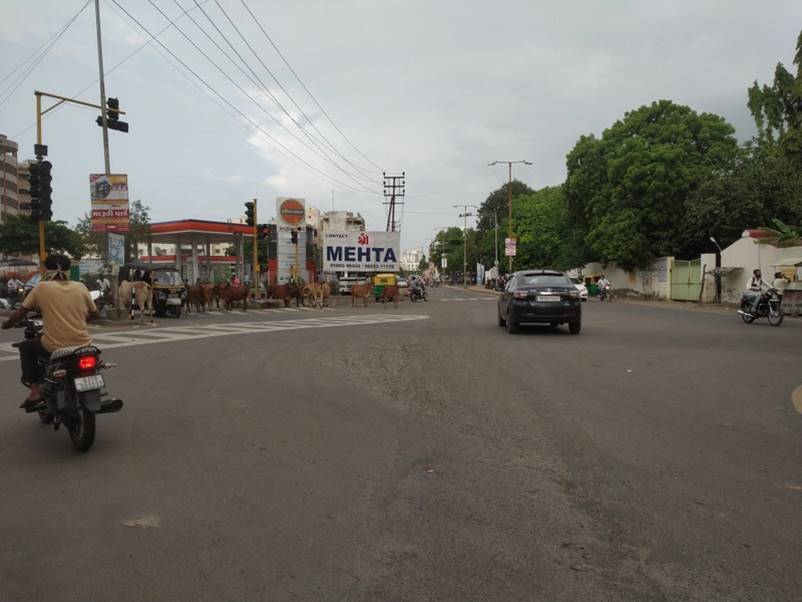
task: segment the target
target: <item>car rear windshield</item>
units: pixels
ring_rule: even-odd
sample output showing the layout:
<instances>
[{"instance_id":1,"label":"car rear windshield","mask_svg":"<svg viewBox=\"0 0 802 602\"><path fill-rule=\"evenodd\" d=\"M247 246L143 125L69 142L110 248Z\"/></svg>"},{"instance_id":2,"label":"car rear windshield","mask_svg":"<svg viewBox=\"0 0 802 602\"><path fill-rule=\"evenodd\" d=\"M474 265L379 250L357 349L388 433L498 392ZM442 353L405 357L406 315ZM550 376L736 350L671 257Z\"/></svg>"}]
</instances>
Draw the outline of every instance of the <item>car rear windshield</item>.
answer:
<instances>
[{"instance_id":1,"label":"car rear windshield","mask_svg":"<svg viewBox=\"0 0 802 602\"><path fill-rule=\"evenodd\" d=\"M559 274L526 274L521 277L520 286L571 286L571 282L566 276Z\"/></svg>"}]
</instances>

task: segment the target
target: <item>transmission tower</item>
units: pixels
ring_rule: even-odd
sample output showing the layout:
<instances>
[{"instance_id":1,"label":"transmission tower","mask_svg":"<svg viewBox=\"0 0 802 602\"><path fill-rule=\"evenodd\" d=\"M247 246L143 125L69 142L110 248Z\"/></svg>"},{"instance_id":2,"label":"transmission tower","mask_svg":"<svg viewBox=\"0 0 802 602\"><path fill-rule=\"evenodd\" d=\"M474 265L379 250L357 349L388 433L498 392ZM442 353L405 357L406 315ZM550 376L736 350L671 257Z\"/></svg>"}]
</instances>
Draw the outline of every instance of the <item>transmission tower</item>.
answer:
<instances>
[{"instance_id":1,"label":"transmission tower","mask_svg":"<svg viewBox=\"0 0 802 602\"><path fill-rule=\"evenodd\" d=\"M399 227L399 223L396 219L396 205L404 205L403 199L405 195L405 171L400 175L388 175L383 172L385 202L383 204L388 206L387 224L386 231L393 232Z\"/></svg>"}]
</instances>

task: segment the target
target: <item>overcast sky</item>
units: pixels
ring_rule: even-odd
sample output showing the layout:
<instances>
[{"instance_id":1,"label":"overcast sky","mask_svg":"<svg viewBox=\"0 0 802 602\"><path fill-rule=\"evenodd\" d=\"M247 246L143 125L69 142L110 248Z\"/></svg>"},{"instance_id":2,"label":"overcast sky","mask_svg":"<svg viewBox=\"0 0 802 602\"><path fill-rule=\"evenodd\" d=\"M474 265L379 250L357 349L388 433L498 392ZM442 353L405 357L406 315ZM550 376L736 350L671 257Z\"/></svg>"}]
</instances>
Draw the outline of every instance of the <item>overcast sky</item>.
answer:
<instances>
[{"instance_id":1,"label":"overcast sky","mask_svg":"<svg viewBox=\"0 0 802 602\"><path fill-rule=\"evenodd\" d=\"M752 136L753 126L744 101L751 81L769 82L778 60L791 69L795 42L802 25L802 2L709 1L665 2L426 1L352 0L245 1L308 88L366 161L332 126L283 63L240 0L207 0L199 3L249 65L240 72L191 21L192 16L239 65L237 57L192 0L153 0L172 20L193 6L176 24L240 86L239 90L172 27L157 38L243 114L238 115L184 70L154 41L106 76L107 94L119 97L131 133L110 132L112 172L129 173L130 197L149 204L153 221L192 217L217 220L239 219L244 201L256 197L263 205L259 221L274 217L276 196L298 196L322 210L335 209L360 211L371 229L385 229L380 167L390 173L407 172L407 190L402 242L404 248L428 244L439 226L461 225L454 203L479 204L507 179L506 167L486 167L493 160L528 159L535 165L516 169L513 175L536 188L560 183L565 177L565 156L582 133L599 133L629 110L663 97L726 117L742 140ZM20 142L20 159L33 155L34 88L69 96L87 88L80 98L97 103L99 97L94 12L90 3L14 93L9 94L19 71L0 83L0 132ZM89 209L88 173L103 171L101 135L92 110L70 107L54 111L44 123L44 139L54 166L54 216L72 223ZM77 13L86 0L3 0L0 4L0 79L5 77ZM106 72L150 39L112 3L104 0L101 5ZM119 0L120 4L155 35L169 24L147 0ZM265 65L257 60L217 6L218 1ZM289 118L266 93L259 79L288 111ZM266 65L291 95L289 99L265 70Z\"/></svg>"}]
</instances>

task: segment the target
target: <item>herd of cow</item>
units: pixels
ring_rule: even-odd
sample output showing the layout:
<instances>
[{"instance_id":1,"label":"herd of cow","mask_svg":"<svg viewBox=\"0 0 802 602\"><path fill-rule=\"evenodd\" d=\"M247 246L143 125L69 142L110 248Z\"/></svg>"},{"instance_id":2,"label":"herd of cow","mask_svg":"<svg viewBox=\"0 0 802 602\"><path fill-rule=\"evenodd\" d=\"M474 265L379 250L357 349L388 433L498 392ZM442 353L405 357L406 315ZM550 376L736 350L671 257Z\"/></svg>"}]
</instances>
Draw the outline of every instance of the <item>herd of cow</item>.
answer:
<instances>
[{"instance_id":1,"label":"herd of cow","mask_svg":"<svg viewBox=\"0 0 802 602\"><path fill-rule=\"evenodd\" d=\"M233 309L235 303L242 303L243 310L247 311L250 290L249 286L234 286L228 283L213 285L206 283L187 286L187 294L182 304L182 309L188 313L194 310L204 312L214 306L219 309L221 300L226 311ZM281 300L285 307L289 307L293 299L296 307L309 304L313 307L321 308L333 305L330 283L309 283L300 287L293 284L272 285L267 288L267 298ZM143 281L122 281L118 291L118 301L132 318L132 307L135 302L140 311L140 324L144 319L145 311L149 312L153 322L153 292L150 285ZM397 308L400 295L399 288L395 286L385 286L378 297L374 297L374 289L373 284L367 283L351 287L351 299L352 307L358 306L360 299L366 308L370 297L384 304L390 300Z\"/></svg>"}]
</instances>

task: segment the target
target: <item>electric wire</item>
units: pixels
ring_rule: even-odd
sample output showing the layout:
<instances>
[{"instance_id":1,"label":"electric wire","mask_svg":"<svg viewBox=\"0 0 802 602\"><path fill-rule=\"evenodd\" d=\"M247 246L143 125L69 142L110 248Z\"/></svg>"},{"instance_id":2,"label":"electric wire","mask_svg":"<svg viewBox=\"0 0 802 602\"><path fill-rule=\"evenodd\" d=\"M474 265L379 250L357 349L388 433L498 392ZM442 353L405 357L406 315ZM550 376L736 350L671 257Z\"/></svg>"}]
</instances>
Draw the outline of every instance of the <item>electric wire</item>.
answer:
<instances>
[{"instance_id":1,"label":"electric wire","mask_svg":"<svg viewBox=\"0 0 802 602\"><path fill-rule=\"evenodd\" d=\"M261 86L267 94L279 107L302 131L313 144L318 148L318 152L311 148L283 123L271 113L259 105L263 113L291 136L300 144L319 156L358 184L361 184L351 174L340 167L320 146L294 119L251 68L232 44L228 41L227 37L217 26L202 7L195 1L196 5L219 34L228 44L240 60L251 72L252 76L245 71L192 16L188 15L190 20L201 32L253 85L257 90ZM172 1L182 10L184 9L177 0ZM167 17L163 12L162 16Z\"/></svg>"},{"instance_id":2,"label":"electric wire","mask_svg":"<svg viewBox=\"0 0 802 602\"><path fill-rule=\"evenodd\" d=\"M5 96L0 102L0 107L4 105L14 94L16 91L33 72L69 28L87 7L91 3L87 0L75 15L63 26L39 55L37 59L28 67L7 87L0 93L0 97Z\"/></svg>"},{"instance_id":3,"label":"electric wire","mask_svg":"<svg viewBox=\"0 0 802 602\"><path fill-rule=\"evenodd\" d=\"M269 117L274 118L261 104L257 99L252 96L249 92L240 85L205 52L192 38L185 33L181 27L177 26L171 18L163 12L153 0L147 0L182 36L186 40L233 85L259 109ZM280 147L298 159L303 161L305 165L311 168L312 166L296 153L290 149L275 137L271 135L271 139ZM364 192L373 192L355 179L349 173L335 165L348 176L356 182L356 185L363 189ZM136 21L116 0L112 0L120 9ZM162 41L158 41L159 45L163 45ZM179 59L170 51L174 58ZM137 21L140 27L145 28ZM306 146L307 149L314 150L307 146ZM181 62L188 68L182 61Z\"/></svg>"},{"instance_id":4,"label":"electric wire","mask_svg":"<svg viewBox=\"0 0 802 602\"><path fill-rule=\"evenodd\" d=\"M297 164L307 167L315 173L331 182L355 192L367 192L371 194L379 194L372 191L356 189L349 185L339 181L319 169L286 147L260 125L234 105L172 51L160 40L156 39L149 29L145 26L116 0L110 0L152 39L208 89L254 128L260 131L284 151L287 156Z\"/></svg>"},{"instance_id":5,"label":"electric wire","mask_svg":"<svg viewBox=\"0 0 802 602\"><path fill-rule=\"evenodd\" d=\"M281 59L321 112L335 129L352 148L365 160L379 170L383 169L363 153L345 134L338 126L305 84L272 39L256 16L244 0L240 0L243 5L252 18Z\"/></svg>"},{"instance_id":6,"label":"electric wire","mask_svg":"<svg viewBox=\"0 0 802 602\"><path fill-rule=\"evenodd\" d=\"M314 130L333 152L338 155L341 159L356 169L362 174L369 173L374 177L378 176L372 170L364 168L354 163L338 150L334 144L320 131L314 122L307 114L264 61L247 39L225 9L218 0L213 0L218 8L257 60L281 90ZM279 104L280 107L294 123L308 135L307 131L303 128L287 110ZM378 180L368 179L373 183L378 184Z\"/></svg>"}]
</instances>

